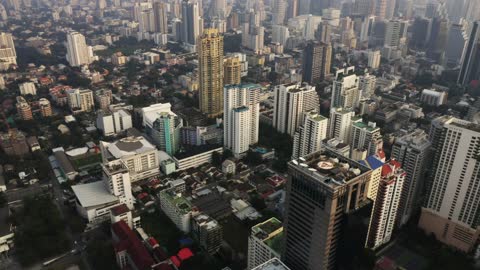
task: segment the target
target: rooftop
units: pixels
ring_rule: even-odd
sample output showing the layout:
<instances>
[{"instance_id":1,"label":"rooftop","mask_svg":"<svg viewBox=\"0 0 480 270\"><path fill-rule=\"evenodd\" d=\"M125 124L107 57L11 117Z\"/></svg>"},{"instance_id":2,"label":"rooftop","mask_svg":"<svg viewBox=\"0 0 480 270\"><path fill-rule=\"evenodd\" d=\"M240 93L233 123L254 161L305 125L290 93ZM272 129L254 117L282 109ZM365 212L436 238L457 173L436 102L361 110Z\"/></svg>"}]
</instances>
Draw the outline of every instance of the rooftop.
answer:
<instances>
[{"instance_id":1,"label":"rooftop","mask_svg":"<svg viewBox=\"0 0 480 270\"><path fill-rule=\"evenodd\" d=\"M342 186L354 179L371 170L370 168L360 163L345 157L327 149L323 151L319 151L290 162L291 166L295 166L296 168L309 174L312 174L315 179L333 188Z\"/></svg>"},{"instance_id":2,"label":"rooftop","mask_svg":"<svg viewBox=\"0 0 480 270\"><path fill-rule=\"evenodd\" d=\"M160 192L160 197L164 197L172 204L182 213L185 214L189 213L192 209L192 206L190 202L184 197L180 195L175 194L171 189L167 189Z\"/></svg>"},{"instance_id":3,"label":"rooftop","mask_svg":"<svg viewBox=\"0 0 480 270\"><path fill-rule=\"evenodd\" d=\"M131 155L140 154L150 151L156 150L156 148L143 137L141 136L139 137L128 137L124 138L112 143L107 143L107 147L112 156L116 158L120 158Z\"/></svg>"},{"instance_id":4,"label":"rooftop","mask_svg":"<svg viewBox=\"0 0 480 270\"><path fill-rule=\"evenodd\" d=\"M376 128L376 124L371 122L367 123L363 122L364 121L361 121L353 123L354 126L359 128L367 130L368 132L372 132L377 130L381 130L377 127Z\"/></svg>"},{"instance_id":5,"label":"rooftop","mask_svg":"<svg viewBox=\"0 0 480 270\"><path fill-rule=\"evenodd\" d=\"M272 259L252 269L253 270L290 270L290 268L289 268L282 263L279 259L275 258Z\"/></svg>"},{"instance_id":6,"label":"rooftop","mask_svg":"<svg viewBox=\"0 0 480 270\"><path fill-rule=\"evenodd\" d=\"M274 218L270 218L264 222L256 225L252 227L252 235L261 240L268 246L273 250L278 253L280 253L282 247L283 233L283 228L282 224L278 219Z\"/></svg>"},{"instance_id":7,"label":"rooftop","mask_svg":"<svg viewBox=\"0 0 480 270\"><path fill-rule=\"evenodd\" d=\"M112 213L114 216L118 216L128 212L130 211L128 207L125 204L121 204L121 205L116 206L110 209Z\"/></svg>"},{"instance_id":8,"label":"rooftop","mask_svg":"<svg viewBox=\"0 0 480 270\"><path fill-rule=\"evenodd\" d=\"M72 186L72 189L80 204L84 207L90 207L112 203L118 202L118 198L110 194L102 181L98 181L92 183L77 185Z\"/></svg>"}]
</instances>

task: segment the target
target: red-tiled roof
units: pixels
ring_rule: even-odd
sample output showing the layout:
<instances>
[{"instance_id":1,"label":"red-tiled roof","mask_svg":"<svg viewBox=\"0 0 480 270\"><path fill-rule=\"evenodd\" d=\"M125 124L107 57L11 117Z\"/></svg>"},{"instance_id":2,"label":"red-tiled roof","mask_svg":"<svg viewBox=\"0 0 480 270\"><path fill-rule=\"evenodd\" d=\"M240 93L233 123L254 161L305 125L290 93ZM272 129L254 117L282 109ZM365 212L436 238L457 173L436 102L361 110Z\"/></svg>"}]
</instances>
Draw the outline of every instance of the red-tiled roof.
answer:
<instances>
[{"instance_id":1,"label":"red-tiled roof","mask_svg":"<svg viewBox=\"0 0 480 270\"><path fill-rule=\"evenodd\" d=\"M112 229L113 233L117 236L119 240L115 245L119 244L121 246L127 245L127 251L136 266L139 270L150 269L154 262L154 261L148 252L146 248L135 234L123 220L112 224Z\"/></svg>"},{"instance_id":2,"label":"red-tiled roof","mask_svg":"<svg viewBox=\"0 0 480 270\"><path fill-rule=\"evenodd\" d=\"M185 260L186 260L193 256L193 255L192 251L188 248L184 248L180 250L177 255L178 255L178 256L182 261Z\"/></svg>"}]
</instances>

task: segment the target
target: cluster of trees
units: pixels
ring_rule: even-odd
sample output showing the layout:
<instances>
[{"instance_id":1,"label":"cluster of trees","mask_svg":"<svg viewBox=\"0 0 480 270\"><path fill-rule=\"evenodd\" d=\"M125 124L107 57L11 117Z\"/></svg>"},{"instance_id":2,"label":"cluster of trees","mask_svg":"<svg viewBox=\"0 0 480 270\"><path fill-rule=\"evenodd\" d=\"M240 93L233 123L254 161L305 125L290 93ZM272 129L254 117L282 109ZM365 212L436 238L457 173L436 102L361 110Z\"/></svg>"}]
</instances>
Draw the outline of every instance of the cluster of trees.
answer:
<instances>
[{"instance_id":1,"label":"cluster of trees","mask_svg":"<svg viewBox=\"0 0 480 270\"><path fill-rule=\"evenodd\" d=\"M276 158L272 165L274 169L280 172L286 172L287 168L287 163L291 158L292 153L293 149L293 140L288 134L284 134L279 132L271 126L260 122L259 131L259 144L268 148L275 148Z\"/></svg>"},{"instance_id":2,"label":"cluster of trees","mask_svg":"<svg viewBox=\"0 0 480 270\"><path fill-rule=\"evenodd\" d=\"M22 265L30 265L39 261L65 252L71 248L71 242L68 237L65 228L65 222L62 218L58 209L49 196L39 196L31 198L24 199L24 206L21 210L14 212L13 219L16 229L14 241L18 257Z\"/></svg>"}]
</instances>

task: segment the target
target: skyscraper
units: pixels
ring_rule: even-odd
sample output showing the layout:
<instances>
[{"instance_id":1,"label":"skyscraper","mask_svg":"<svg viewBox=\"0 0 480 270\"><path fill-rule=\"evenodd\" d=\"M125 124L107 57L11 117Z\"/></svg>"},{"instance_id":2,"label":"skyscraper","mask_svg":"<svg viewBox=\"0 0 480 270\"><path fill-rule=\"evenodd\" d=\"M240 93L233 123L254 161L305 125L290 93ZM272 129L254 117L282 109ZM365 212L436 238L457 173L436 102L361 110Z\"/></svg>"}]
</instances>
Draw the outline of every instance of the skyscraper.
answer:
<instances>
[{"instance_id":1,"label":"skyscraper","mask_svg":"<svg viewBox=\"0 0 480 270\"><path fill-rule=\"evenodd\" d=\"M457 82L462 85L467 85L473 80L480 80L480 21L477 21L472 24L470 33L465 47L463 52L460 69L458 80Z\"/></svg>"},{"instance_id":2,"label":"skyscraper","mask_svg":"<svg viewBox=\"0 0 480 270\"><path fill-rule=\"evenodd\" d=\"M331 57L332 49L330 44L315 42L309 42L304 50L303 55L303 81L307 82L312 85L314 85L325 79L325 78L330 72L331 61Z\"/></svg>"},{"instance_id":3,"label":"skyscraper","mask_svg":"<svg viewBox=\"0 0 480 270\"><path fill-rule=\"evenodd\" d=\"M12 64L15 65L17 64L16 59L16 52L13 40L13 38L12 34L3 32L1 33L0 34L0 70L7 70Z\"/></svg>"},{"instance_id":4,"label":"skyscraper","mask_svg":"<svg viewBox=\"0 0 480 270\"><path fill-rule=\"evenodd\" d=\"M67 34L67 53L66 58L70 65L74 67L91 64L92 60L89 48L86 43L85 38L82 34L72 31Z\"/></svg>"},{"instance_id":5,"label":"skyscraper","mask_svg":"<svg viewBox=\"0 0 480 270\"><path fill-rule=\"evenodd\" d=\"M223 19L226 17L227 13L227 5L226 0L213 0L212 2L211 0L210 13L210 17L216 17L222 19Z\"/></svg>"},{"instance_id":6,"label":"skyscraper","mask_svg":"<svg viewBox=\"0 0 480 270\"><path fill-rule=\"evenodd\" d=\"M146 132L158 148L163 151L170 155L176 154L179 149L180 145L180 130L183 125L182 119L176 115L172 113L166 112L158 113L157 119L153 122L151 126L146 126Z\"/></svg>"},{"instance_id":7,"label":"skyscraper","mask_svg":"<svg viewBox=\"0 0 480 270\"><path fill-rule=\"evenodd\" d=\"M322 116L315 112L306 112L303 124L298 129L295 133L294 138L292 157L294 159L316 152L320 150L322 145L322 141L327 138L327 133L328 119Z\"/></svg>"},{"instance_id":8,"label":"skyscraper","mask_svg":"<svg viewBox=\"0 0 480 270\"><path fill-rule=\"evenodd\" d=\"M287 4L286 0L274 0L273 8L272 13L272 24L277 25L283 25L285 22L287 10Z\"/></svg>"},{"instance_id":9,"label":"skyscraper","mask_svg":"<svg viewBox=\"0 0 480 270\"><path fill-rule=\"evenodd\" d=\"M331 108L328 129L328 138L335 138L342 141L344 143L349 143L351 138L351 127L352 119L355 115L355 112L353 110L339 107L341 108Z\"/></svg>"},{"instance_id":10,"label":"skyscraper","mask_svg":"<svg viewBox=\"0 0 480 270\"><path fill-rule=\"evenodd\" d=\"M225 58L224 63L224 85L236 84L240 84L241 82L241 65L240 58L236 56L233 56Z\"/></svg>"},{"instance_id":11,"label":"skyscraper","mask_svg":"<svg viewBox=\"0 0 480 270\"><path fill-rule=\"evenodd\" d=\"M380 128L376 127L376 122L370 122L366 123L362 121L355 121L352 125L352 135L350 143L351 147L351 152L357 149L363 151L367 151L368 156L374 155L378 152L383 149L383 143L382 136L380 132Z\"/></svg>"},{"instance_id":12,"label":"skyscraper","mask_svg":"<svg viewBox=\"0 0 480 270\"><path fill-rule=\"evenodd\" d=\"M385 19L386 15L387 1L389 0L373 0L375 1L374 8L375 8L374 11L375 17L376 15L378 19L383 20Z\"/></svg>"},{"instance_id":13,"label":"skyscraper","mask_svg":"<svg viewBox=\"0 0 480 270\"><path fill-rule=\"evenodd\" d=\"M366 247L373 249L375 249L382 245L387 243L390 241L394 228L399 207L402 190L406 174L401 167L401 164L395 160L390 160L383 165L382 170L382 174L377 193L377 197L374 203L372 215L370 222L369 230L367 238Z\"/></svg>"},{"instance_id":14,"label":"skyscraper","mask_svg":"<svg viewBox=\"0 0 480 270\"><path fill-rule=\"evenodd\" d=\"M424 175L426 169L428 165L428 160L430 153L430 148L431 144L428 139L428 135L422 130L418 129L396 139L392 149L391 157L402 163L402 168L406 171L406 176L401 198L397 225L403 225L408 221L412 214L419 204L419 199L423 189Z\"/></svg>"},{"instance_id":15,"label":"skyscraper","mask_svg":"<svg viewBox=\"0 0 480 270\"><path fill-rule=\"evenodd\" d=\"M206 29L203 34L199 39L198 49L199 63L199 68L200 88L199 90L200 110L210 117L215 117L221 115L223 110L223 40L223 36L219 33L217 29Z\"/></svg>"},{"instance_id":16,"label":"skyscraper","mask_svg":"<svg viewBox=\"0 0 480 270\"><path fill-rule=\"evenodd\" d=\"M283 258L286 265L292 269L299 270L315 270L334 269L339 262L337 258L345 254L344 244L352 248L356 245L349 240L350 230L355 231L356 236L364 235L359 241L366 241L366 229L362 230L358 225L353 229L349 229L349 222L354 216L371 207L371 202L367 197L367 192L371 175L371 170L361 164L329 150L325 150L288 162L289 178L286 190L284 229L285 236Z\"/></svg>"},{"instance_id":17,"label":"skyscraper","mask_svg":"<svg viewBox=\"0 0 480 270\"><path fill-rule=\"evenodd\" d=\"M311 86L305 83L304 84L296 83L290 83L292 84L287 84L275 86L274 93L274 102L273 125L279 132L288 134L293 136L298 127L303 123L304 113L314 110L318 112L319 108L319 99L314 86Z\"/></svg>"},{"instance_id":18,"label":"skyscraper","mask_svg":"<svg viewBox=\"0 0 480 270\"><path fill-rule=\"evenodd\" d=\"M359 84L359 80L357 76L354 72L354 67L350 67L336 71L335 78L334 78L332 90L331 106L335 108L346 108L355 109L358 105L360 98Z\"/></svg>"},{"instance_id":19,"label":"skyscraper","mask_svg":"<svg viewBox=\"0 0 480 270\"><path fill-rule=\"evenodd\" d=\"M251 145L258 142L259 119L260 111L259 103L260 87L261 86L252 84L246 84L242 85L229 85L224 88L224 144L227 149L231 149L235 156L239 156L246 153Z\"/></svg>"},{"instance_id":20,"label":"skyscraper","mask_svg":"<svg viewBox=\"0 0 480 270\"><path fill-rule=\"evenodd\" d=\"M167 7L165 3L159 2L154 2L153 7L154 16L155 24L155 31L164 34L168 34L168 25L167 18L168 20L167 13Z\"/></svg>"},{"instance_id":21,"label":"skyscraper","mask_svg":"<svg viewBox=\"0 0 480 270\"><path fill-rule=\"evenodd\" d=\"M478 217L480 210L480 186L477 181L480 176L480 163L478 150L480 134L480 125L451 117L442 117L432 123L431 135L432 143L436 153L432 163L433 179L429 186L428 198L422 210L419 225L426 233L433 233L437 240L466 252L471 251L477 241L480 232L478 226L480 221Z\"/></svg>"},{"instance_id":22,"label":"skyscraper","mask_svg":"<svg viewBox=\"0 0 480 270\"><path fill-rule=\"evenodd\" d=\"M199 6L198 2L190 0L184 0L182 3L182 12L181 35L181 39L182 41L191 45L196 45L197 39L201 34L203 30L203 20L200 14Z\"/></svg>"}]
</instances>

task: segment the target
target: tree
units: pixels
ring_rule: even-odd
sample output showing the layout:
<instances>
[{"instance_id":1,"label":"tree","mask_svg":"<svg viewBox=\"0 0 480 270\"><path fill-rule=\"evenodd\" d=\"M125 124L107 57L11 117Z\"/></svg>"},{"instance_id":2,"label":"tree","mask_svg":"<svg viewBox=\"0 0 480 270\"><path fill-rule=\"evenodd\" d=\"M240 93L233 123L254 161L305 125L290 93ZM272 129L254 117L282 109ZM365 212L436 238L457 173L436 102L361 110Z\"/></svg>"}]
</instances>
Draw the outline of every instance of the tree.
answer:
<instances>
[{"instance_id":1,"label":"tree","mask_svg":"<svg viewBox=\"0 0 480 270\"><path fill-rule=\"evenodd\" d=\"M249 150L244 160L249 164L254 166L259 165L263 162L263 159L260 153Z\"/></svg>"},{"instance_id":2,"label":"tree","mask_svg":"<svg viewBox=\"0 0 480 270\"><path fill-rule=\"evenodd\" d=\"M222 157L220 153L216 151L212 153L212 163L213 165L218 167L219 166L222 164Z\"/></svg>"}]
</instances>

